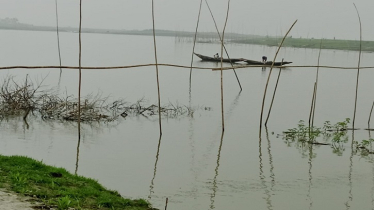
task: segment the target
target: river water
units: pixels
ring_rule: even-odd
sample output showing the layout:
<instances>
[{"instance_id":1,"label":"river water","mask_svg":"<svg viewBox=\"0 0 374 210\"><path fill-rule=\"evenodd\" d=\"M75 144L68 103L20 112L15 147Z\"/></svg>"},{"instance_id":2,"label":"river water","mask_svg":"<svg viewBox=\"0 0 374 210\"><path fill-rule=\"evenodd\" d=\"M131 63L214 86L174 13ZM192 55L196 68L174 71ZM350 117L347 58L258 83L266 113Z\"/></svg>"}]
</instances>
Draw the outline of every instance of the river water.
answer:
<instances>
[{"instance_id":1,"label":"river water","mask_svg":"<svg viewBox=\"0 0 374 210\"><path fill-rule=\"evenodd\" d=\"M164 209L165 199L169 199L168 209L188 210L193 209L315 209L374 209L374 166L372 155L362 156L354 147L352 139L359 142L372 136L365 130L374 96L372 91L374 87L372 69L361 69L355 127L361 130L346 132L347 141L340 144L338 150L330 145L313 145L285 142L281 131L296 127L299 120L308 120L316 72L316 68L305 68L289 67L282 71L268 127L263 129L259 139L259 123L262 99L269 70L259 67L236 70L243 89L241 92L234 74L231 70L224 71L224 100L225 132L222 136L221 112L220 71L194 69L192 73L191 90L189 84L190 69L160 66L159 71L161 98L161 104L173 103L196 108L193 116L182 116L174 118L162 117L163 136L159 137L158 117L130 116L112 123L82 124L82 140L78 145L78 132L76 123L40 119L38 115L29 115L27 128L21 117L3 119L0 124L0 154L5 155L25 155L55 166L66 168L71 172L97 180L106 187L117 191L126 197L147 199L157 208ZM154 66L137 68L109 70L82 70L82 96L99 94L113 100L120 99L133 103L142 98L153 104L157 104L156 70ZM104 34L82 34L82 66L118 66L154 63L153 38L146 36L127 36ZM322 127L325 121L337 122L353 116L357 69L340 69L320 68L315 118L315 125ZM33 32L0 30L0 66L30 65L59 65L56 34L51 32ZM27 74L35 81L43 81L43 88L53 88L61 95L78 95L78 70L63 69L61 75L59 69L13 69L0 71L1 81L8 76L14 76L14 81L23 82ZM192 43L179 41L173 37L157 37L157 54L159 63L190 66ZM277 48L263 46L228 44L227 49L231 57L242 57L259 61L264 54L271 60ZM358 52L322 50L319 65L330 66L357 67ZM62 65L78 66L78 33L60 33ZM317 65L319 50L283 48L278 56L297 65ZM195 52L206 55L212 55L220 51L220 44L197 43ZM274 69L270 82L265 107L266 116L279 69ZM362 53L361 66L373 66L374 53ZM218 67L216 63L202 62L195 56L193 65L200 67Z\"/></svg>"}]
</instances>

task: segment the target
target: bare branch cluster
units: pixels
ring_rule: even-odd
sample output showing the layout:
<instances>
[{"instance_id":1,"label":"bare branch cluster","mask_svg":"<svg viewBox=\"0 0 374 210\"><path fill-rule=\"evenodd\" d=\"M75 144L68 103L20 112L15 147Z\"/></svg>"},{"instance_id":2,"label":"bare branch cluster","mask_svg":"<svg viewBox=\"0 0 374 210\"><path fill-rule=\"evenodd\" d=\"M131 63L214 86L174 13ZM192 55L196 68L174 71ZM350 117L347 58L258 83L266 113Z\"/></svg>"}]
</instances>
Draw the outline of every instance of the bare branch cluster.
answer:
<instances>
[{"instance_id":1,"label":"bare branch cluster","mask_svg":"<svg viewBox=\"0 0 374 210\"><path fill-rule=\"evenodd\" d=\"M21 85L17 83L12 76L5 78L1 86L0 93L0 119L11 116L16 116L23 115L25 120L29 113L35 114L39 114L43 120L79 121L79 104L78 99L73 97L72 95L60 96L51 90L41 90L41 83L35 85L27 76L25 80ZM121 117L125 118L128 116L142 116L147 117L157 115L159 111L158 106L154 104L150 104L143 98L134 103L127 102L121 99L109 103L109 97L104 97L100 94L92 95L92 94L82 98L80 104L80 121L85 122L91 122L95 121L110 122L115 120ZM194 111L199 108L194 108L169 102L168 104L160 107L160 112L163 117L172 118L183 116L193 117Z\"/></svg>"}]
</instances>

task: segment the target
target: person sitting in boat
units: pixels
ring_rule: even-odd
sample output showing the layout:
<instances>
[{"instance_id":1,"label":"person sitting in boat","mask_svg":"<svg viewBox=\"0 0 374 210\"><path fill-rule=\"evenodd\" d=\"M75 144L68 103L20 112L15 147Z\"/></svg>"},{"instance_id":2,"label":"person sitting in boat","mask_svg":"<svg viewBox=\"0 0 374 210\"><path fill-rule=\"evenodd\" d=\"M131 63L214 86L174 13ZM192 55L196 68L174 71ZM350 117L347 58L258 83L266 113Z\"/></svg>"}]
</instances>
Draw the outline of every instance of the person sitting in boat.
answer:
<instances>
[{"instance_id":1,"label":"person sitting in boat","mask_svg":"<svg viewBox=\"0 0 374 210\"><path fill-rule=\"evenodd\" d=\"M218 53L217 52L214 56L214 58L218 58L216 59L220 58Z\"/></svg>"},{"instance_id":2,"label":"person sitting in boat","mask_svg":"<svg viewBox=\"0 0 374 210\"><path fill-rule=\"evenodd\" d=\"M267 57L266 56L262 56L262 62L265 64L267 61Z\"/></svg>"}]
</instances>

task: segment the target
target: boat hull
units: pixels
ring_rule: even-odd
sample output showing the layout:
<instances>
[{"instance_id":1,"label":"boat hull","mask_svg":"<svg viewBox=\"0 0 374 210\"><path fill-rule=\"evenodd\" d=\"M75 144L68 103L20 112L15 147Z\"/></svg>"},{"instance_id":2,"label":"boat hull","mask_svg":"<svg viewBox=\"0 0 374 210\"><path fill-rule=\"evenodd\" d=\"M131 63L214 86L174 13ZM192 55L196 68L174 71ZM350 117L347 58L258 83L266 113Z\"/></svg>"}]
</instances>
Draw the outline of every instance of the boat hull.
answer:
<instances>
[{"instance_id":1,"label":"boat hull","mask_svg":"<svg viewBox=\"0 0 374 210\"><path fill-rule=\"evenodd\" d=\"M245 60L243 61L247 63L247 65L260 65L271 66L273 63L272 61L268 61L265 63L259 61L249 60ZM293 62L282 61L284 62L274 62L274 67L275 66L282 66L287 64L291 64Z\"/></svg>"},{"instance_id":2,"label":"boat hull","mask_svg":"<svg viewBox=\"0 0 374 210\"><path fill-rule=\"evenodd\" d=\"M217 58L206 56L200 54L194 53L195 55L201 59L203 60L201 61L217 62L221 62L221 58ZM242 58L233 58L227 59L229 58L224 58L223 57L222 62L229 63L234 63L244 61L246 60Z\"/></svg>"}]
</instances>

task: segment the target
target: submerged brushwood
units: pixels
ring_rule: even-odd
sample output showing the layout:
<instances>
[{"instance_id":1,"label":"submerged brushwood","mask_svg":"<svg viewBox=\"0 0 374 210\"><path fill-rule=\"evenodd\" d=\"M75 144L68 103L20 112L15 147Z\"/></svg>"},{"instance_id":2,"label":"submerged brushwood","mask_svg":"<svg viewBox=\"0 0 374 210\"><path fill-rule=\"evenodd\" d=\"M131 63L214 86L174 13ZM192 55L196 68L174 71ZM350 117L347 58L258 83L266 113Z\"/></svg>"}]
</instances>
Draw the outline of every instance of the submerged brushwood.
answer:
<instances>
[{"instance_id":1,"label":"submerged brushwood","mask_svg":"<svg viewBox=\"0 0 374 210\"><path fill-rule=\"evenodd\" d=\"M41 83L35 84L26 76L25 82L21 84L15 82L14 77L9 77L5 78L1 86L0 95L0 120L12 116L16 116L23 115L24 121L30 113L35 114L39 114L43 120L50 119L68 121L78 121L79 117L78 108L78 99L71 95L60 96L51 89L45 89L41 90ZM110 122L118 119L119 117L136 116L140 115L145 116L151 116L158 115L159 108L156 104L151 104L143 98L133 103L127 102L121 99L109 102L109 97L104 97L100 94L95 95L91 94L81 99L80 110L80 120L83 122L91 122L95 121ZM174 118L184 116L193 117L194 113L197 109L206 110L210 110L210 108L204 107L191 107L170 102L160 107L160 112L163 117Z\"/></svg>"}]
</instances>

